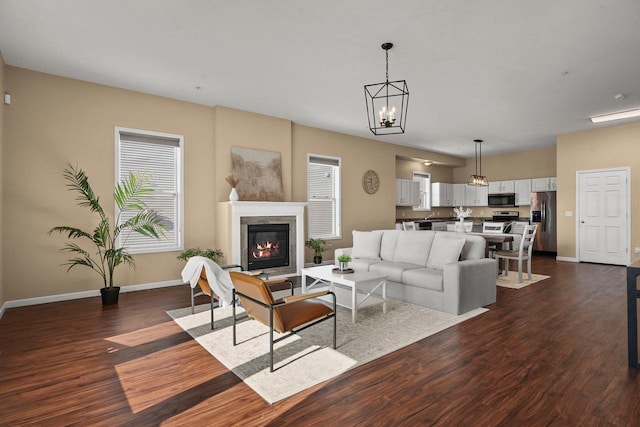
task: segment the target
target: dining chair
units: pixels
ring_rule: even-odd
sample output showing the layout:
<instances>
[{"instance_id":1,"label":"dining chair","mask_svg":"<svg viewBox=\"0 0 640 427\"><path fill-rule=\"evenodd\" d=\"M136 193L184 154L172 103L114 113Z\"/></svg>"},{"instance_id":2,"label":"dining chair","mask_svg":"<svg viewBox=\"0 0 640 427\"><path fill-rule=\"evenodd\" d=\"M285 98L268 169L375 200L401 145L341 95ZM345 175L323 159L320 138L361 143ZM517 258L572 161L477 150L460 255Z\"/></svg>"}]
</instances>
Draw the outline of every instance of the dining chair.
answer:
<instances>
[{"instance_id":1,"label":"dining chair","mask_svg":"<svg viewBox=\"0 0 640 427\"><path fill-rule=\"evenodd\" d=\"M233 294L233 346L237 345L236 328L236 295L246 312L247 316L269 327L270 346L269 355L270 372L274 371L273 362L274 344L303 330L326 320L333 319L333 348L336 349L336 298L334 293L328 290L298 295L293 295L293 284L291 287L292 295L275 300L267 283L257 277L238 272L231 272L230 276L234 285ZM328 294L332 298L331 305L315 299ZM284 335L274 340L274 331Z\"/></svg>"},{"instance_id":2,"label":"dining chair","mask_svg":"<svg viewBox=\"0 0 640 427\"><path fill-rule=\"evenodd\" d=\"M404 232L405 231L412 231L416 230L416 227L415 222L411 221L409 222L403 222L402 224Z\"/></svg>"},{"instance_id":3,"label":"dining chair","mask_svg":"<svg viewBox=\"0 0 640 427\"><path fill-rule=\"evenodd\" d=\"M504 265L503 274L508 276L509 266L509 260L518 260L518 280L521 284L523 280L522 278L523 262L527 260L527 270L529 281L532 278L531 263L533 247L533 243L536 235L537 225L538 224L526 225L526 226L522 236L518 250L507 251L505 250L499 250L495 252L494 257L497 261L499 267L501 258L504 260Z\"/></svg>"},{"instance_id":4,"label":"dining chair","mask_svg":"<svg viewBox=\"0 0 640 427\"><path fill-rule=\"evenodd\" d=\"M504 222L483 222L482 234L500 234L504 232L504 228L505 224ZM491 243L487 242L487 257L493 257L493 256L497 250L502 249L502 243Z\"/></svg>"}]
</instances>

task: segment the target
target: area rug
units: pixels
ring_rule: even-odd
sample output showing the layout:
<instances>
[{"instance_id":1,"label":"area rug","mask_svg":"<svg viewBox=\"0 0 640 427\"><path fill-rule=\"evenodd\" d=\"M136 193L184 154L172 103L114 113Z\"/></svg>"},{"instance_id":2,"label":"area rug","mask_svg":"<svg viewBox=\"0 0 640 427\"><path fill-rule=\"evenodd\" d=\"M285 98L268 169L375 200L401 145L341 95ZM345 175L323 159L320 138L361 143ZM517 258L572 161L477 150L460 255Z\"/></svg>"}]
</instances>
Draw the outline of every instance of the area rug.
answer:
<instances>
[{"instance_id":1,"label":"area rug","mask_svg":"<svg viewBox=\"0 0 640 427\"><path fill-rule=\"evenodd\" d=\"M351 311L338 306L337 325L337 350L332 349L332 321L325 321L276 344L274 352L274 373L269 372L269 328L247 317L237 324L238 346L232 346L232 325L231 308L215 308L215 331L210 330L210 312L207 304L196 307L196 313L192 315L190 307L166 312L171 318L209 352L268 402L272 404L351 369L453 326L487 311L488 309L480 308L458 316L388 299L387 304L387 313L383 314L381 305L359 309L357 323L351 323Z\"/></svg>"},{"instance_id":2,"label":"area rug","mask_svg":"<svg viewBox=\"0 0 640 427\"><path fill-rule=\"evenodd\" d=\"M531 280L528 279L528 274L523 273L523 282L521 283L518 282L518 274L516 270L516 272L510 271L508 275L506 276L501 275L497 277L496 285L499 286L514 289L520 289L530 285L541 281L550 278L550 276L543 275L539 274L532 274Z\"/></svg>"}]
</instances>

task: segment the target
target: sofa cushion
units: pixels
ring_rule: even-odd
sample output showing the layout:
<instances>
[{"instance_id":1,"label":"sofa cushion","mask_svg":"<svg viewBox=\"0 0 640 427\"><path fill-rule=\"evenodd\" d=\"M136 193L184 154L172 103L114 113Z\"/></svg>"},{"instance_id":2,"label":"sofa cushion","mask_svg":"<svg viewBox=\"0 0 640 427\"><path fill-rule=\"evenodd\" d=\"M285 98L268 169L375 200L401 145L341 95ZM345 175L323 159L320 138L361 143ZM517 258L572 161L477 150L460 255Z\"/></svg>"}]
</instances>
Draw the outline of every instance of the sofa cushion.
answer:
<instances>
[{"instance_id":1,"label":"sofa cushion","mask_svg":"<svg viewBox=\"0 0 640 427\"><path fill-rule=\"evenodd\" d=\"M393 261L395 252L400 234L404 231L400 230L385 230L382 237L380 253L381 259L387 261Z\"/></svg>"},{"instance_id":2,"label":"sofa cushion","mask_svg":"<svg viewBox=\"0 0 640 427\"><path fill-rule=\"evenodd\" d=\"M446 235L450 233L438 233L434 238L433 243L426 266L438 270L443 270L445 264L455 262L459 260L462 249L466 241L464 237L452 236Z\"/></svg>"},{"instance_id":3,"label":"sofa cushion","mask_svg":"<svg viewBox=\"0 0 640 427\"><path fill-rule=\"evenodd\" d=\"M443 291L443 271L427 268L419 268L421 269L404 270L402 278L402 282L407 285L439 291Z\"/></svg>"},{"instance_id":4,"label":"sofa cushion","mask_svg":"<svg viewBox=\"0 0 640 427\"><path fill-rule=\"evenodd\" d=\"M380 259L380 251L382 236L382 232L378 231L360 231L352 230L353 240L353 246L351 256L353 258Z\"/></svg>"},{"instance_id":5,"label":"sofa cushion","mask_svg":"<svg viewBox=\"0 0 640 427\"><path fill-rule=\"evenodd\" d=\"M394 261L404 263L415 264L423 267L426 266L435 233L431 231L402 231L399 237L394 256Z\"/></svg>"},{"instance_id":6,"label":"sofa cushion","mask_svg":"<svg viewBox=\"0 0 640 427\"><path fill-rule=\"evenodd\" d=\"M381 260L370 259L362 258L353 258L349 263L349 267L359 271L369 271L370 267L372 264L376 264L382 262Z\"/></svg>"},{"instance_id":7,"label":"sofa cushion","mask_svg":"<svg viewBox=\"0 0 640 427\"><path fill-rule=\"evenodd\" d=\"M396 282L402 282L402 278L403 272L408 270L421 268L421 266L415 264L383 261L378 263L372 264L369 267L369 271L387 276L387 279Z\"/></svg>"}]
</instances>

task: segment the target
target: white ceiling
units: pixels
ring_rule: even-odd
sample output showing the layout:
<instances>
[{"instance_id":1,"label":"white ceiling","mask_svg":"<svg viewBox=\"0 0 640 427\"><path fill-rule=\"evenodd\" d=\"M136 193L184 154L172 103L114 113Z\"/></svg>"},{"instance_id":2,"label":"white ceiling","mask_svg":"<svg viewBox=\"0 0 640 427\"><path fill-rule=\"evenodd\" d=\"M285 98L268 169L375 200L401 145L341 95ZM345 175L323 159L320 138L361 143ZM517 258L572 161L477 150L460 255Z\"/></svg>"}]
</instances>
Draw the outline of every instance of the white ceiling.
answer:
<instances>
[{"instance_id":1,"label":"white ceiling","mask_svg":"<svg viewBox=\"0 0 640 427\"><path fill-rule=\"evenodd\" d=\"M558 134L606 126L590 124L589 116L640 107L640 0L313 0L0 0L0 48L6 64L207 105L221 105L288 119L302 124L463 157L474 157L474 138L484 138L483 155L554 145ZM385 81L385 61L381 43L389 41L395 43L389 54L389 80L406 79L410 94L406 134L375 138L368 129L363 85ZM615 101L614 94L626 95Z\"/></svg>"}]
</instances>

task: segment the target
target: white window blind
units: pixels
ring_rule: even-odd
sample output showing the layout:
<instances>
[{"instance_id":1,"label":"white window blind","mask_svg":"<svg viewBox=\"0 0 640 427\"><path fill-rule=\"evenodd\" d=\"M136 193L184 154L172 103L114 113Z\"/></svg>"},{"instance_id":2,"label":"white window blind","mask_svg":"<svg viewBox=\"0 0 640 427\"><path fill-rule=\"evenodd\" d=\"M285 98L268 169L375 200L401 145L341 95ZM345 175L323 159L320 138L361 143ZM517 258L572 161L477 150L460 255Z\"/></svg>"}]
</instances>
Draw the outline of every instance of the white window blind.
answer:
<instances>
[{"instance_id":1,"label":"white window blind","mask_svg":"<svg viewBox=\"0 0 640 427\"><path fill-rule=\"evenodd\" d=\"M340 158L335 158L309 155L308 166L308 236L314 238L339 238L341 234L340 228Z\"/></svg>"},{"instance_id":2,"label":"white window blind","mask_svg":"<svg viewBox=\"0 0 640 427\"><path fill-rule=\"evenodd\" d=\"M130 171L150 175L154 194L146 198L145 202L149 208L158 210L165 219L166 223L165 235L159 239L144 236L129 230L123 230L118 241L118 247L125 246L132 253L146 253L178 250L182 249L182 231L183 227L182 202L182 136L117 128L116 133L117 144L116 175L116 180L119 181L129 176ZM121 223L126 221L132 217L134 213L125 211L120 216Z\"/></svg>"}]
</instances>

